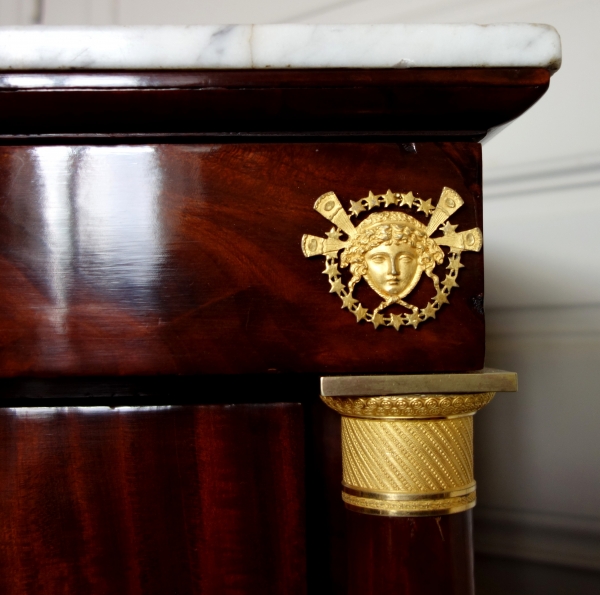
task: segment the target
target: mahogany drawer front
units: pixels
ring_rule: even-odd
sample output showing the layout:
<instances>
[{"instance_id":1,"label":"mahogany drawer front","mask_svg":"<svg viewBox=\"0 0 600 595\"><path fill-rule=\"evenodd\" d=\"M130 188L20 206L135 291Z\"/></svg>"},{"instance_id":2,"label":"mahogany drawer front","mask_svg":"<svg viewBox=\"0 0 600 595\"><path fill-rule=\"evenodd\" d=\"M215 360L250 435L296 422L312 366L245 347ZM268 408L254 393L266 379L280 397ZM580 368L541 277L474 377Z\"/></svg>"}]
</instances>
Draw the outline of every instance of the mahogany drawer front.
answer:
<instances>
[{"instance_id":1,"label":"mahogany drawer front","mask_svg":"<svg viewBox=\"0 0 600 595\"><path fill-rule=\"evenodd\" d=\"M0 591L7 595L70 594L93 593L97 595L186 593L300 595L306 592L304 469L304 436L302 407L297 404L155 407L69 407L0 409Z\"/></svg>"},{"instance_id":2,"label":"mahogany drawer front","mask_svg":"<svg viewBox=\"0 0 600 595\"><path fill-rule=\"evenodd\" d=\"M384 327L357 320L330 287L323 258L305 258L300 245L303 233L324 237L333 225L312 208L318 196L333 190L345 208L372 193L411 193L435 205L444 187L453 188L465 203L449 220L462 231L481 226L481 147L476 143L319 143L251 143L96 146L11 146L0 150L0 376L210 374L286 372L335 373L388 373L478 370L483 367L484 347L483 288L483 252L464 252L456 286L436 315L418 326ZM409 299L422 309L435 293L430 278L423 275ZM371 312L381 300L363 280L356 286L355 295ZM448 259L434 269L441 281L447 273ZM413 208L410 215L427 226L425 214ZM368 210L352 220L357 223L370 214ZM342 270L342 278L346 284L351 276Z\"/></svg>"}]
</instances>

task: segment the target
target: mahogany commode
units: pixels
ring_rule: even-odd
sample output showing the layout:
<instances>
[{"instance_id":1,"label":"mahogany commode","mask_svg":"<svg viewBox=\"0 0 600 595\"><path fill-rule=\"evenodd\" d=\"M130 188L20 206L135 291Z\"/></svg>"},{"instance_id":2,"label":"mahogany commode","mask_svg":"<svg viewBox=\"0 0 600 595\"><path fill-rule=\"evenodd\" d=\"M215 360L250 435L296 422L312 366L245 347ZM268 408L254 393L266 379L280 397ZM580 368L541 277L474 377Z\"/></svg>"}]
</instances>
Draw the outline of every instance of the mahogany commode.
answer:
<instances>
[{"instance_id":1,"label":"mahogany commode","mask_svg":"<svg viewBox=\"0 0 600 595\"><path fill-rule=\"evenodd\" d=\"M235 28L191 28L182 33L181 52L197 37L203 50L187 60L168 48L162 64L143 57L165 34L160 28L92 30L89 39L78 29L40 33L38 51L21 60L0 49L0 378L1 589L3 593L249 593L297 594L325 589L335 594L474 594L470 508L476 503L472 473L472 415L499 391L516 389L515 375L484 369L485 345L480 141L524 112L544 94L561 58L555 30L537 26L495 26L436 26L431 56L423 49L433 29L417 26L381 27L380 33L414 41L393 43L384 57L341 60L334 55L348 46L348 31L317 30L310 53L294 36L306 35L305 26L257 27L253 47L245 47ZM37 43L30 30L0 30L0 39L23 44ZM358 27L352 33L367 57L375 39L371 29ZM290 38L283 69L269 39ZM237 43L239 59L220 58L213 45L223 43L225 56ZM445 45L459 28L455 64ZM77 52L60 54L60 46L85 48L85 61ZM253 50L256 63L244 64L245 51ZM107 49L128 42L131 53ZM459 58L472 43L472 58Z\"/></svg>"}]
</instances>

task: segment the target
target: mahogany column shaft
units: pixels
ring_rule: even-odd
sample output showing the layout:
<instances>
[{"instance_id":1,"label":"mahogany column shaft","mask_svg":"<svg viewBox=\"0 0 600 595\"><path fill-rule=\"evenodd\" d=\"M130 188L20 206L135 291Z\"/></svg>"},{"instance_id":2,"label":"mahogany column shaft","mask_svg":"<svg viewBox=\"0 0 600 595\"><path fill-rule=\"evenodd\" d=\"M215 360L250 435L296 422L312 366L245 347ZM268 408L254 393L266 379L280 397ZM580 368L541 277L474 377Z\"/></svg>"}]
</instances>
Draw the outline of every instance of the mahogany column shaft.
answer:
<instances>
[{"instance_id":1,"label":"mahogany column shaft","mask_svg":"<svg viewBox=\"0 0 600 595\"><path fill-rule=\"evenodd\" d=\"M347 511L348 553L348 595L474 595L472 532L472 511L436 517L383 517Z\"/></svg>"}]
</instances>

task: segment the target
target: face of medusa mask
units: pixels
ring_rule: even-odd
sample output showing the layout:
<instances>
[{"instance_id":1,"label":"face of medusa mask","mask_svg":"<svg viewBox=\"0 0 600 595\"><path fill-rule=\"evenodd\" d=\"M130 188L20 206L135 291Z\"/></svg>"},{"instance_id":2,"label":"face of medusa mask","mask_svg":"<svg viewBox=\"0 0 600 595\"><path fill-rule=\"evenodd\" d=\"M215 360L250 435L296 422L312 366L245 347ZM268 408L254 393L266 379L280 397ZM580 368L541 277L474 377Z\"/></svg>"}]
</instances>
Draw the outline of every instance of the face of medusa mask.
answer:
<instances>
[{"instance_id":1,"label":"face of medusa mask","mask_svg":"<svg viewBox=\"0 0 600 595\"><path fill-rule=\"evenodd\" d=\"M425 226L409 215L397 212L372 214L357 227L357 233L341 256L341 267L349 267L353 276L349 284L350 293L363 277L372 289L384 300L375 311L379 311L392 304L399 304L414 311L419 309L401 300L412 291L419 281L423 272L431 278L437 291L439 287L439 279L433 272L434 267L443 261L444 255L439 246L427 236Z\"/></svg>"}]
</instances>

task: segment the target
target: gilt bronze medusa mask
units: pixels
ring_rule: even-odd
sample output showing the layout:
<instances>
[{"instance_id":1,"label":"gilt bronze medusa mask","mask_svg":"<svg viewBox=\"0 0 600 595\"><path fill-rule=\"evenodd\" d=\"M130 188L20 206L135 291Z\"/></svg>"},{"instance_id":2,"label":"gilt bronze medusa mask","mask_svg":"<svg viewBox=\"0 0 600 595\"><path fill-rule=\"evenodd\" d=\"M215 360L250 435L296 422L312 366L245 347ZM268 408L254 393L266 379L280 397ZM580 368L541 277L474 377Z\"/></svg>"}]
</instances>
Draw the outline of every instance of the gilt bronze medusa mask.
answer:
<instances>
[{"instance_id":1,"label":"gilt bronze medusa mask","mask_svg":"<svg viewBox=\"0 0 600 595\"><path fill-rule=\"evenodd\" d=\"M342 308L346 308L356 316L357 321L366 320L375 326L392 326L398 330L401 326L410 325L415 328L428 318L435 318L435 314L444 303L448 303L448 296L452 288L457 286L456 279L459 268L463 267L459 260L463 250L480 251L482 243L481 231L477 228L460 233L447 220L464 202L454 190L445 187L435 208L427 201L414 197L412 192L405 194L388 192L382 195L374 195L371 191L368 197L357 202L351 201L350 216L343 208L334 192L323 195L315 203L315 210L336 225L322 238L306 235L302 239L302 251L307 257L322 255L326 258L326 273L329 278L332 293L337 293L342 300ZM436 295L423 309L404 300L415 288L424 273L432 282ZM363 279L384 300L370 313L353 296L354 287ZM432 218L426 226L411 215L400 210L374 212L355 227L350 218L367 209L391 206L415 208ZM446 256L441 246L448 246L449 272L441 283L434 270L437 265L442 264ZM395 303L409 311L405 314L385 314L385 309ZM343 269L348 267L352 276L346 288L338 267ZM430 236L440 228L444 235L435 239Z\"/></svg>"}]
</instances>

